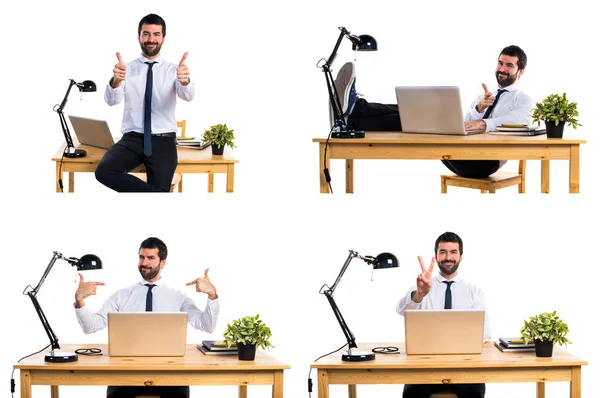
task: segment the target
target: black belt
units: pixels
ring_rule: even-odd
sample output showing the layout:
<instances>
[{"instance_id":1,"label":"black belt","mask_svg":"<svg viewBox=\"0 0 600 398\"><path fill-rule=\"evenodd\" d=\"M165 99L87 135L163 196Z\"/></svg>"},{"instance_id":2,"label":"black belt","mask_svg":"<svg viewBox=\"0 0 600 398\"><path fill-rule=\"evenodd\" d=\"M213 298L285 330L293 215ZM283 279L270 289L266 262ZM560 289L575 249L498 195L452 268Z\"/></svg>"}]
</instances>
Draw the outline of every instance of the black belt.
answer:
<instances>
[{"instance_id":1,"label":"black belt","mask_svg":"<svg viewBox=\"0 0 600 398\"><path fill-rule=\"evenodd\" d=\"M176 133L172 132L168 132L170 133L164 133L152 134L153 137L167 137L174 138L176 137ZM143 136L143 133L140 133L132 131L133 132L128 132L124 134L135 134Z\"/></svg>"}]
</instances>

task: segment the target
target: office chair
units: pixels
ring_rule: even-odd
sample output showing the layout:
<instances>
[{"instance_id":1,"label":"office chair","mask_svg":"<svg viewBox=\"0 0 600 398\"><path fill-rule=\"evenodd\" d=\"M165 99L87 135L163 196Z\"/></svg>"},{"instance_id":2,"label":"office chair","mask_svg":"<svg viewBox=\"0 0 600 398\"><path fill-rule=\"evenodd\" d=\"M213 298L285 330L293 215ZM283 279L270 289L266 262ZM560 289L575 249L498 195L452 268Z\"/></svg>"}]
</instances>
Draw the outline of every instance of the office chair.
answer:
<instances>
[{"instance_id":1,"label":"office chair","mask_svg":"<svg viewBox=\"0 0 600 398\"><path fill-rule=\"evenodd\" d=\"M502 188L515 185L518 185L518 193L525 193L525 184L526 160L520 160L517 173L513 172L499 171L488 177L479 179L461 177L454 174L448 175L441 175L441 193L447 193L447 187L451 186L478 189L483 193L496 193L496 190Z\"/></svg>"},{"instance_id":2,"label":"office chair","mask_svg":"<svg viewBox=\"0 0 600 398\"><path fill-rule=\"evenodd\" d=\"M176 187L180 193L183 191L183 185L182 174L178 173L174 173L173 178L171 183L170 192L175 192ZM186 120L177 121L177 127L181 129L181 134L177 137L185 137L186 124ZM147 178L146 173L129 173L135 176L146 182Z\"/></svg>"}]
</instances>

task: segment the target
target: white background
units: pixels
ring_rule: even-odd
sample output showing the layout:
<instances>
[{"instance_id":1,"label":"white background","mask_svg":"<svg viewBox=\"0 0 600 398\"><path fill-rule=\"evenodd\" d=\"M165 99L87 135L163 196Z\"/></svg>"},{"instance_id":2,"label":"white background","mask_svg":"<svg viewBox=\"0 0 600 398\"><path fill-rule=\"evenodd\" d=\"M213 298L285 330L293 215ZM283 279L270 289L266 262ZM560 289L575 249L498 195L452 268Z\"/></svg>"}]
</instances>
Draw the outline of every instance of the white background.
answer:
<instances>
[{"instance_id":1,"label":"white background","mask_svg":"<svg viewBox=\"0 0 600 398\"><path fill-rule=\"evenodd\" d=\"M599 35L590 9L582 0L483 4L475 1L405 3L377 1L308 1L291 4L264 0L256 2L222 1L214 4L186 2L145 2L143 6L113 1L92 4L70 1L52 3L20 2L3 9L5 35L1 102L5 152L0 169L3 180L2 235L6 281L2 290L4 351L0 372L7 380L16 360L47 345L46 336L23 288L36 284L55 250L72 257L94 252L104 260L105 269L88 276L108 283L87 305L97 309L110 292L137 281L137 247L147 236L159 236L171 249L165 275L174 286L201 276L207 266L220 295L222 311L215 334L207 335L190 330L189 343L220 337L229 320L258 312L274 332L272 355L292 365L285 375L285 397L305 397L309 365L318 357L343 345L344 338L319 287L333 283L350 249L369 256L388 250L399 257L401 268L374 273L361 261L355 259L336 292L336 300L358 341L402 341L402 318L395 313L395 303L411 286L419 269L416 255L432 256L434 239L445 230L457 232L466 242L461 274L485 289L494 324L494 337L516 334L526 316L556 309L571 328L569 350L590 362L583 370L583 396L591 396L600 356L586 309L598 302L590 289L598 215L596 173L598 160L594 134L597 54L587 43ZM380 52L357 54L357 90L373 101L394 103L394 86L402 84L460 85L465 105L479 92L482 81L492 88L497 55L505 45L518 44L529 54L529 65L521 80L523 88L537 101L551 93L565 93L580 106L582 128L565 134L586 139L581 151L581 195L568 195L568 162L552 161L551 195L539 195L539 162L528 162L528 195L517 196L515 186L485 198L473 190L455 188L446 196L439 195L439 174L447 171L438 161L356 161L355 195L343 195L343 161L332 161L333 196L318 195L318 147L310 140L328 133L326 85L317 61L330 55L339 33L338 25L356 34L369 33L378 40ZM183 195L118 195L99 185L91 175L78 175L75 195L55 195L53 154L64 140L53 106L63 99L69 80L95 80L100 92L70 95L65 113L107 120L115 136L119 132L123 106L108 107L101 99L119 50L127 62L140 54L136 36L139 18L153 11L167 20L167 37L161 54L175 64L185 51L198 94L194 102L178 104L178 119L188 119L188 134L198 135L211 124L225 123L236 132L235 194L226 195L224 176L215 177L215 194L205 194L206 175L186 176ZM38 297L61 343L106 342L105 331L87 337L81 332L71 307L76 275L66 262L57 262ZM488 385L488 398L534 396L534 383ZM401 386L359 386L359 395L401 396ZM235 387L192 388L193 396L236 396ZM64 388L61 396L105 396L104 388ZM355 55L345 39L334 64L334 72ZM567 383L549 384L547 397L567 396ZM250 397L269 396L268 388L250 387ZM48 387L35 387L35 396L50 396ZM343 397L347 389L333 386L332 397ZM202 306L204 297L194 296Z\"/></svg>"}]
</instances>

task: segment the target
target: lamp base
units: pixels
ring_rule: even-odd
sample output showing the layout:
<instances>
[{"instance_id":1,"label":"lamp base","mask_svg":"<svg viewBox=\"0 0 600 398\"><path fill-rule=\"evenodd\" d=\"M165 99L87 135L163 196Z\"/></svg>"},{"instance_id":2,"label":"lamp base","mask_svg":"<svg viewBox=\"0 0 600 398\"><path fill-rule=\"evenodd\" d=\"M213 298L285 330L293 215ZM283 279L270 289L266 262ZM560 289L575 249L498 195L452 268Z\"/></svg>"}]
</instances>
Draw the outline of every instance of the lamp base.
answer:
<instances>
[{"instance_id":1,"label":"lamp base","mask_svg":"<svg viewBox=\"0 0 600 398\"><path fill-rule=\"evenodd\" d=\"M375 355L373 352L367 351L353 351L342 355L342 361L366 361L373 360L375 359Z\"/></svg>"},{"instance_id":2,"label":"lamp base","mask_svg":"<svg viewBox=\"0 0 600 398\"><path fill-rule=\"evenodd\" d=\"M85 157L87 154L85 150L72 148L68 148L65 152L64 155L65 157L70 158L76 158Z\"/></svg>"},{"instance_id":3,"label":"lamp base","mask_svg":"<svg viewBox=\"0 0 600 398\"><path fill-rule=\"evenodd\" d=\"M365 136L365 132L363 131L359 131L350 130L346 131L336 131L332 132L331 137L334 138L364 138Z\"/></svg>"},{"instance_id":4,"label":"lamp base","mask_svg":"<svg viewBox=\"0 0 600 398\"><path fill-rule=\"evenodd\" d=\"M56 351L50 353L45 356L45 361L48 362L73 362L78 360L78 354L71 352L66 352Z\"/></svg>"}]
</instances>

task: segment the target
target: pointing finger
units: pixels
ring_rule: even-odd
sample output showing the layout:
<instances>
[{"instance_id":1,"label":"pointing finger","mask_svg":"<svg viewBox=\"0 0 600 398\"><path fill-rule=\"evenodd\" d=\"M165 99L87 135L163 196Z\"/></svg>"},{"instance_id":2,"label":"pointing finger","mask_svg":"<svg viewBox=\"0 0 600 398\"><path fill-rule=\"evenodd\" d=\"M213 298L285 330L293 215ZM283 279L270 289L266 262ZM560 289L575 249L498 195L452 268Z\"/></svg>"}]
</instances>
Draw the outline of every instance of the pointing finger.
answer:
<instances>
[{"instance_id":1,"label":"pointing finger","mask_svg":"<svg viewBox=\"0 0 600 398\"><path fill-rule=\"evenodd\" d=\"M188 52L185 52L179 64L179 66L184 66L185 64L186 59L188 55Z\"/></svg>"},{"instance_id":2,"label":"pointing finger","mask_svg":"<svg viewBox=\"0 0 600 398\"><path fill-rule=\"evenodd\" d=\"M187 283L186 286L194 285L196 284L198 279L196 279L192 281Z\"/></svg>"},{"instance_id":3,"label":"pointing finger","mask_svg":"<svg viewBox=\"0 0 600 398\"><path fill-rule=\"evenodd\" d=\"M484 93L487 94L489 93L489 91L487 87L483 82L482 85L482 86L484 90Z\"/></svg>"}]
</instances>

